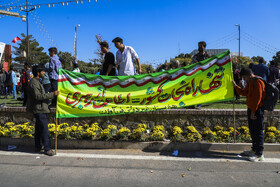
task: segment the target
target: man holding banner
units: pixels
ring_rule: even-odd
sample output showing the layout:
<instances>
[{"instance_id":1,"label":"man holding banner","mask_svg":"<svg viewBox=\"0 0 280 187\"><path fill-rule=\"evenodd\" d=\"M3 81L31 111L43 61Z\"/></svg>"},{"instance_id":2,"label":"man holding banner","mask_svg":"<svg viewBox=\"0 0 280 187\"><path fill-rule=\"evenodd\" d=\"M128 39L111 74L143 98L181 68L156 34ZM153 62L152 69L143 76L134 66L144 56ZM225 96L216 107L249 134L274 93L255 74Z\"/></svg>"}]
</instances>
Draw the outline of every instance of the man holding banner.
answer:
<instances>
[{"instance_id":1,"label":"man holding banner","mask_svg":"<svg viewBox=\"0 0 280 187\"><path fill-rule=\"evenodd\" d=\"M44 67L36 66L32 67L32 72L34 76L31 80L29 84L27 89L28 93L31 97L27 97L27 111L33 113L35 118L36 118L35 129L35 152L40 152L42 148L42 142L44 147L45 152L44 153L49 156L53 156L55 154L51 148L51 143L49 135L48 126L47 113L51 112L50 111L48 107L48 99L52 99L56 96L57 96L59 92L55 91L51 93L45 93L45 91L42 84L40 83L40 79L44 78L45 71Z\"/></svg>"},{"instance_id":2,"label":"man holding banner","mask_svg":"<svg viewBox=\"0 0 280 187\"><path fill-rule=\"evenodd\" d=\"M134 61L135 59L138 65L138 73L140 74L142 73L140 60L137 54L133 48L129 46L125 46L123 43L123 39L119 37L117 37L112 41L115 45L115 46L118 50L116 54L116 63L118 67L118 75L122 76L129 75L135 75L136 73L135 68Z\"/></svg>"}]
</instances>

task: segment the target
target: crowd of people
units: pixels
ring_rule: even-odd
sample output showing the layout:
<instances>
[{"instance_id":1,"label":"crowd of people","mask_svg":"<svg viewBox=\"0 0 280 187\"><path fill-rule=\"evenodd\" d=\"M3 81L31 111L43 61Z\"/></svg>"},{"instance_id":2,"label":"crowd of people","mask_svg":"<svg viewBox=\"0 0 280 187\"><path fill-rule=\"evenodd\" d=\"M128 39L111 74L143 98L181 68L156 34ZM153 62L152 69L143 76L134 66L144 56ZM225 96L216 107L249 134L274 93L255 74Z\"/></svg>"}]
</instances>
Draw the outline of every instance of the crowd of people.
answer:
<instances>
[{"instance_id":1,"label":"crowd of people","mask_svg":"<svg viewBox=\"0 0 280 187\"><path fill-rule=\"evenodd\" d=\"M27 111L33 113L36 120L35 127L35 152L39 152L43 149L45 154L51 156L55 154L51 147L48 129L48 120L46 114L50 112L50 107L55 107L57 102L57 97L59 93L57 89L59 74L59 70L62 66L57 54L57 49L53 47L48 49L50 57L49 62L43 65L36 65L32 67L26 62L24 66L25 69L22 73L21 82L23 94L19 99L23 100L23 105L27 107ZM266 97L266 82L279 87L279 72L278 65L272 62L270 63L270 67L267 67L262 57L257 65L253 64L240 70L234 65L233 67L235 95L237 100L243 95L247 98L247 102L248 112L247 110L249 128L252 139L252 150L246 152L250 161L264 161L263 150L264 146L263 123L263 113L264 115L263 103ZM116 37L112 41L118 50L115 58L114 54L110 52L108 43L105 41L99 43L101 51L104 55L104 61L99 75L112 76L120 76L142 74L141 64L137 53L132 47L124 45L122 38ZM12 66L8 73L3 68L0 75L0 86L1 92L5 97L9 94L13 93L13 98L17 99L17 77ZM191 64L197 63L210 57L206 51L206 42L202 41L198 43L198 53L193 56ZM163 66L162 71L179 68L181 66L178 60L174 60L169 67ZM78 64L75 58L73 71L80 72ZM135 61L138 67L136 71ZM201 108L201 105L196 106Z\"/></svg>"}]
</instances>

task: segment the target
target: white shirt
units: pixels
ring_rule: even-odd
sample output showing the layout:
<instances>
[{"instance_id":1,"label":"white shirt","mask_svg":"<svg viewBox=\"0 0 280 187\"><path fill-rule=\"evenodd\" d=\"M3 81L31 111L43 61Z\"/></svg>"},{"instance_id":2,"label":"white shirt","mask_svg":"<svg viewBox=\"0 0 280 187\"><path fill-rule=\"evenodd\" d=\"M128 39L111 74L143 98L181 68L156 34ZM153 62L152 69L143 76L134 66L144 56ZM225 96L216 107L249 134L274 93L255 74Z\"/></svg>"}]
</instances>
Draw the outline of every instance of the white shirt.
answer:
<instances>
[{"instance_id":1,"label":"white shirt","mask_svg":"<svg viewBox=\"0 0 280 187\"><path fill-rule=\"evenodd\" d=\"M80 69L78 68L76 68L72 71L75 72L80 72Z\"/></svg>"},{"instance_id":2,"label":"white shirt","mask_svg":"<svg viewBox=\"0 0 280 187\"><path fill-rule=\"evenodd\" d=\"M116 56L116 65L120 66L119 67L118 75L120 76L129 75L135 75L135 68L133 60L135 60L138 58L139 58L137 54L133 48L129 46L125 46L123 53L122 54L120 50L117 51Z\"/></svg>"}]
</instances>

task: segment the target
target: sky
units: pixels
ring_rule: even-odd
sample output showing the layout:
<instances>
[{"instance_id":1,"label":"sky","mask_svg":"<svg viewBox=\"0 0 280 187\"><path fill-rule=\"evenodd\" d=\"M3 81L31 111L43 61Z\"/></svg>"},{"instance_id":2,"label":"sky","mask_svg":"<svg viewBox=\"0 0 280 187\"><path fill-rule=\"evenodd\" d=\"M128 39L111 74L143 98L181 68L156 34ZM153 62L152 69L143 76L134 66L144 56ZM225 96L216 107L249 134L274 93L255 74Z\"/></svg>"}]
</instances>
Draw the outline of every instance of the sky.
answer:
<instances>
[{"instance_id":1,"label":"sky","mask_svg":"<svg viewBox=\"0 0 280 187\"><path fill-rule=\"evenodd\" d=\"M68 6L56 5L54 7L42 6L31 12L29 18L29 34L33 35L46 52L49 47L57 47L59 51L74 53L74 41L75 25L81 24L77 31L77 47L78 59L87 62L91 59L98 57L94 54L98 47L95 37L96 34L101 34L102 38L110 43L117 36L123 38L125 45L132 46L139 55L141 63L148 63L154 65L164 63L164 61L174 57L180 53L188 53L197 48L197 43L202 40L207 42L207 49L230 49L231 52L238 52L238 27L234 24L240 24L241 32L241 52L246 56L263 56L266 61L270 61L277 51L280 51L280 13L279 9L280 5L280 0L99 0L96 2L93 0L89 3L87 0L82 3L69 3ZM21 33L26 33L26 22L22 22L20 18L1 16L0 21L0 41L13 46L18 46L10 41L17 36L21 37ZM0 0L0 11L5 6L25 5L26 0ZM68 1L66 0L28 0L32 5ZM9 11L17 12L21 15L26 14L18 9L14 9ZM111 52L116 53L116 48L111 44Z\"/></svg>"}]
</instances>

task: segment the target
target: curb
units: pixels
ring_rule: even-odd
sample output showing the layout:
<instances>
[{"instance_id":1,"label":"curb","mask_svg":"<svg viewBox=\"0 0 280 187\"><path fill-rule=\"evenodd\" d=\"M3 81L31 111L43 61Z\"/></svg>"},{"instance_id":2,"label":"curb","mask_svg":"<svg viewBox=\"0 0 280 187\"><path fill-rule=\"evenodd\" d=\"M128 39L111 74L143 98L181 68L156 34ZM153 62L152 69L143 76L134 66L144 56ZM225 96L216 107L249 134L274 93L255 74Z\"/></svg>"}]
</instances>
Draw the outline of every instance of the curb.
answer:
<instances>
[{"instance_id":1,"label":"curb","mask_svg":"<svg viewBox=\"0 0 280 187\"><path fill-rule=\"evenodd\" d=\"M184 151L215 151L213 150L220 151L240 151L249 150L251 147L251 143L198 143L182 142L178 143L168 142L142 142L120 141L104 141L82 140L58 140L58 149L139 149L145 151L152 151L156 152L165 151L171 151L175 150ZM21 146L34 146L34 139L30 138L14 138L0 137L0 146L6 146L10 145ZM280 151L280 144L265 143L265 151ZM54 140L52 140L52 145L54 145Z\"/></svg>"}]
</instances>

